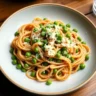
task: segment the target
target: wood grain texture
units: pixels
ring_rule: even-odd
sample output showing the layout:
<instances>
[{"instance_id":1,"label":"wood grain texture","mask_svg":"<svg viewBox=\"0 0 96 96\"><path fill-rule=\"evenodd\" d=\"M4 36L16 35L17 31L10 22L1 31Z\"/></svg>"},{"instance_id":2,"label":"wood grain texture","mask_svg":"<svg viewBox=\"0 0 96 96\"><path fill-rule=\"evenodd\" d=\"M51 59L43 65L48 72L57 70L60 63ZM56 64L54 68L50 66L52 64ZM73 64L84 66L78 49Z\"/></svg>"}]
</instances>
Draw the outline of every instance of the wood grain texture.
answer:
<instances>
[{"instance_id":1,"label":"wood grain texture","mask_svg":"<svg viewBox=\"0 0 96 96\"><path fill-rule=\"evenodd\" d=\"M21 8L26 6L35 4L40 3L56 3L65 5L73 8L83 13L84 14L96 25L96 17L94 16L93 15L92 10L92 6L93 0L20 0L22 1L18 0L0 0L0 26L4 21L4 20L14 12ZM96 74L87 84L76 91L73 92L65 95L60 95L63 96L96 96Z\"/></svg>"},{"instance_id":2,"label":"wood grain texture","mask_svg":"<svg viewBox=\"0 0 96 96\"><path fill-rule=\"evenodd\" d=\"M87 14L91 13L92 11L92 6L93 2L89 2L91 3L86 4L81 7L79 7L76 9L86 15Z\"/></svg>"},{"instance_id":3,"label":"wood grain texture","mask_svg":"<svg viewBox=\"0 0 96 96\"><path fill-rule=\"evenodd\" d=\"M77 0L72 2L71 2L67 4L66 5L70 7L74 8L79 11L83 13L84 14L90 13L92 10L91 6L92 7L93 0Z\"/></svg>"},{"instance_id":4,"label":"wood grain texture","mask_svg":"<svg viewBox=\"0 0 96 96\"><path fill-rule=\"evenodd\" d=\"M87 84L76 91L69 94L63 95L61 96L96 96L96 74Z\"/></svg>"},{"instance_id":5,"label":"wood grain texture","mask_svg":"<svg viewBox=\"0 0 96 96\"><path fill-rule=\"evenodd\" d=\"M12 0L0 0L0 21L3 21L14 12L22 8L23 7L30 5L36 4L39 3L53 3L66 4L70 2L71 1L75 1L73 0L30 0L26 1L26 0L22 2L15 0L17 1L11 2L14 0L10 1Z\"/></svg>"},{"instance_id":6,"label":"wood grain texture","mask_svg":"<svg viewBox=\"0 0 96 96\"><path fill-rule=\"evenodd\" d=\"M1 26L3 22L0 22L0 26Z\"/></svg>"},{"instance_id":7,"label":"wood grain texture","mask_svg":"<svg viewBox=\"0 0 96 96\"><path fill-rule=\"evenodd\" d=\"M96 26L96 16L92 15L94 14L93 13L86 15Z\"/></svg>"},{"instance_id":8,"label":"wood grain texture","mask_svg":"<svg viewBox=\"0 0 96 96\"><path fill-rule=\"evenodd\" d=\"M91 3L94 1L92 0L76 0L71 2L65 5L70 6L73 8L78 8Z\"/></svg>"},{"instance_id":9,"label":"wood grain texture","mask_svg":"<svg viewBox=\"0 0 96 96\"><path fill-rule=\"evenodd\" d=\"M74 8L80 11L85 14L90 12L92 10L90 9L92 8L88 7L92 5L92 0L30 0L26 1L26 0L22 2L21 2L17 0L14 0L16 1L12 0L0 0L0 21L3 21L14 12L22 8L23 7L30 5L36 4L39 3L56 3L66 5L70 7ZM15 1L13 2L11 1ZM70 3L71 2L73 3Z\"/></svg>"}]
</instances>

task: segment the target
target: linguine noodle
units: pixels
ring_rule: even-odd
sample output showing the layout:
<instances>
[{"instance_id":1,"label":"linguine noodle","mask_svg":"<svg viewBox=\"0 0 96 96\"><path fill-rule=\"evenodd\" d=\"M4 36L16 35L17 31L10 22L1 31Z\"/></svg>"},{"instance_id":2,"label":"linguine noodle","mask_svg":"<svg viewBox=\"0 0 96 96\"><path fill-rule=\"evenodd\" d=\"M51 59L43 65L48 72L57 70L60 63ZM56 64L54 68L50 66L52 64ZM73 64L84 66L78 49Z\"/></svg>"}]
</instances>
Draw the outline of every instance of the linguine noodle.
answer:
<instances>
[{"instance_id":1,"label":"linguine noodle","mask_svg":"<svg viewBox=\"0 0 96 96\"><path fill-rule=\"evenodd\" d=\"M81 63L82 65L85 61L86 55L88 55L90 50L88 46L83 42L82 41L80 37L77 33L77 30L71 30L70 25L66 25L61 21L53 21L46 19L36 18L31 22L33 23L26 24L22 26L18 29L18 33L19 33L13 40L11 46L14 50L13 53L15 57L16 55L17 63L20 64L21 64L22 68L26 70L26 75L28 78L44 82L45 81L46 81L49 79L61 81L66 80L71 74L76 72L79 70L80 66ZM27 64L27 67L24 65ZM32 72L34 73L32 76Z\"/></svg>"}]
</instances>

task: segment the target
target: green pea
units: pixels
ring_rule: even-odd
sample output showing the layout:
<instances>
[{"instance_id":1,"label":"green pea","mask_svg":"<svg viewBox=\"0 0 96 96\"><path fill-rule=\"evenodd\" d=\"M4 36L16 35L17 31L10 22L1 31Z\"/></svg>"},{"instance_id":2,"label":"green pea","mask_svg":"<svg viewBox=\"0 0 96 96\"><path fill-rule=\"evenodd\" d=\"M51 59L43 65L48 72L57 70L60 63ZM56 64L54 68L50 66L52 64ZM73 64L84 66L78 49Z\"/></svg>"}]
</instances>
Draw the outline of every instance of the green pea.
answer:
<instances>
[{"instance_id":1,"label":"green pea","mask_svg":"<svg viewBox=\"0 0 96 96\"><path fill-rule=\"evenodd\" d=\"M19 34L18 30L17 33L16 31L14 35L16 36L20 35Z\"/></svg>"},{"instance_id":2,"label":"green pea","mask_svg":"<svg viewBox=\"0 0 96 96\"><path fill-rule=\"evenodd\" d=\"M59 54L58 52L56 55L57 58L60 58L61 56L60 52Z\"/></svg>"},{"instance_id":3,"label":"green pea","mask_svg":"<svg viewBox=\"0 0 96 96\"><path fill-rule=\"evenodd\" d=\"M70 34L66 34L66 37L70 39L71 37L71 35Z\"/></svg>"},{"instance_id":4,"label":"green pea","mask_svg":"<svg viewBox=\"0 0 96 96\"><path fill-rule=\"evenodd\" d=\"M66 51L62 51L62 55L65 56L69 53L65 50Z\"/></svg>"},{"instance_id":5,"label":"green pea","mask_svg":"<svg viewBox=\"0 0 96 96\"><path fill-rule=\"evenodd\" d=\"M41 49L45 51L45 44L42 44L41 48L43 48Z\"/></svg>"},{"instance_id":6,"label":"green pea","mask_svg":"<svg viewBox=\"0 0 96 96\"><path fill-rule=\"evenodd\" d=\"M57 39L60 35L61 37L61 35L58 31L56 34Z\"/></svg>"},{"instance_id":7,"label":"green pea","mask_svg":"<svg viewBox=\"0 0 96 96\"><path fill-rule=\"evenodd\" d=\"M83 64L80 64L80 68L81 70L85 68L86 67L85 64L81 63Z\"/></svg>"},{"instance_id":8,"label":"green pea","mask_svg":"<svg viewBox=\"0 0 96 96\"><path fill-rule=\"evenodd\" d=\"M76 49L76 53L80 52L79 51L79 49Z\"/></svg>"},{"instance_id":9,"label":"green pea","mask_svg":"<svg viewBox=\"0 0 96 96\"><path fill-rule=\"evenodd\" d=\"M57 58L60 58L61 56L61 51L59 50L56 55Z\"/></svg>"},{"instance_id":10,"label":"green pea","mask_svg":"<svg viewBox=\"0 0 96 96\"><path fill-rule=\"evenodd\" d=\"M43 24L39 24L41 29L42 27L43 29Z\"/></svg>"},{"instance_id":11,"label":"green pea","mask_svg":"<svg viewBox=\"0 0 96 96\"><path fill-rule=\"evenodd\" d=\"M43 43L46 44L49 42L47 40L43 40Z\"/></svg>"},{"instance_id":12,"label":"green pea","mask_svg":"<svg viewBox=\"0 0 96 96\"><path fill-rule=\"evenodd\" d=\"M24 41L29 43L31 41L30 38L28 38L28 37L24 39Z\"/></svg>"},{"instance_id":13,"label":"green pea","mask_svg":"<svg viewBox=\"0 0 96 96\"><path fill-rule=\"evenodd\" d=\"M65 26L70 28L72 26L69 24L65 24L67 25Z\"/></svg>"},{"instance_id":14,"label":"green pea","mask_svg":"<svg viewBox=\"0 0 96 96\"><path fill-rule=\"evenodd\" d=\"M42 37L46 36L46 32L44 31L42 31L41 34Z\"/></svg>"},{"instance_id":15,"label":"green pea","mask_svg":"<svg viewBox=\"0 0 96 96\"><path fill-rule=\"evenodd\" d=\"M36 76L36 72L34 71L32 71L31 74L32 77L35 77Z\"/></svg>"},{"instance_id":16,"label":"green pea","mask_svg":"<svg viewBox=\"0 0 96 96\"><path fill-rule=\"evenodd\" d=\"M47 20L47 18L43 18L43 20Z\"/></svg>"},{"instance_id":17,"label":"green pea","mask_svg":"<svg viewBox=\"0 0 96 96\"><path fill-rule=\"evenodd\" d=\"M42 66L46 66L50 65L46 62L41 63L44 65Z\"/></svg>"},{"instance_id":18,"label":"green pea","mask_svg":"<svg viewBox=\"0 0 96 96\"><path fill-rule=\"evenodd\" d=\"M11 47L10 49L10 53L13 54L14 49Z\"/></svg>"},{"instance_id":19,"label":"green pea","mask_svg":"<svg viewBox=\"0 0 96 96\"><path fill-rule=\"evenodd\" d=\"M70 55L68 54L65 55L67 56L65 57L70 58Z\"/></svg>"},{"instance_id":20,"label":"green pea","mask_svg":"<svg viewBox=\"0 0 96 96\"><path fill-rule=\"evenodd\" d=\"M21 64L17 64L16 68L19 69L23 68L22 67L22 65Z\"/></svg>"},{"instance_id":21,"label":"green pea","mask_svg":"<svg viewBox=\"0 0 96 96\"><path fill-rule=\"evenodd\" d=\"M86 55L85 58L86 61L89 60L89 55Z\"/></svg>"},{"instance_id":22,"label":"green pea","mask_svg":"<svg viewBox=\"0 0 96 96\"><path fill-rule=\"evenodd\" d=\"M44 27L43 26L42 31L46 31L45 32L48 30Z\"/></svg>"},{"instance_id":23,"label":"green pea","mask_svg":"<svg viewBox=\"0 0 96 96\"><path fill-rule=\"evenodd\" d=\"M32 43L40 42L40 39L35 39L31 41L33 42Z\"/></svg>"},{"instance_id":24,"label":"green pea","mask_svg":"<svg viewBox=\"0 0 96 96\"><path fill-rule=\"evenodd\" d=\"M57 40L62 40L62 36L60 35L58 35L57 38Z\"/></svg>"},{"instance_id":25,"label":"green pea","mask_svg":"<svg viewBox=\"0 0 96 96\"><path fill-rule=\"evenodd\" d=\"M25 65L24 63L24 67L27 68L30 66L26 63Z\"/></svg>"},{"instance_id":26,"label":"green pea","mask_svg":"<svg viewBox=\"0 0 96 96\"><path fill-rule=\"evenodd\" d=\"M64 27L64 24L59 24L59 26Z\"/></svg>"},{"instance_id":27,"label":"green pea","mask_svg":"<svg viewBox=\"0 0 96 96\"><path fill-rule=\"evenodd\" d=\"M79 37L76 38L80 41L81 41L83 40Z\"/></svg>"},{"instance_id":28,"label":"green pea","mask_svg":"<svg viewBox=\"0 0 96 96\"><path fill-rule=\"evenodd\" d=\"M14 60L12 59L16 59L16 56L14 55L12 55L11 59Z\"/></svg>"},{"instance_id":29,"label":"green pea","mask_svg":"<svg viewBox=\"0 0 96 96\"><path fill-rule=\"evenodd\" d=\"M47 25L46 28L50 28L52 27Z\"/></svg>"},{"instance_id":30,"label":"green pea","mask_svg":"<svg viewBox=\"0 0 96 96\"><path fill-rule=\"evenodd\" d=\"M38 30L39 29L35 28L34 27L33 32L37 32Z\"/></svg>"},{"instance_id":31,"label":"green pea","mask_svg":"<svg viewBox=\"0 0 96 96\"><path fill-rule=\"evenodd\" d=\"M12 62L12 64L16 65L17 64L17 60L15 59L13 59Z\"/></svg>"},{"instance_id":32,"label":"green pea","mask_svg":"<svg viewBox=\"0 0 96 96\"><path fill-rule=\"evenodd\" d=\"M37 63L37 59L35 58L33 58L32 61L33 64L36 64Z\"/></svg>"},{"instance_id":33,"label":"green pea","mask_svg":"<svg viewBox=\"0 0 96 96\"><path fill-rule=\"evenodd\" d=\"M68 30L66 26L63 27L63 31L65 34Z\"/></svg>"},{"instance_id":34,"label":"green pea","mask_svg":"<svg viewBox=\"0 0 96 96\"><path fill-rule=\"evenodd\" d=\"M83 41L83 42L80 43L85 44L87 43Z\"/></svg>"},{"instance_id":35,"label":"green pea","mask_svg":"<svg viewBox=\"0 0 96 96\"><path fill-rule=\"evenodd\" d=\"M61 50L60 50L56 53L61 54Z\"/></svg>"},{"instance_id":36,"label":"green pea","mask_svg":"<svg viewBox=\"0 0 96 96\"><path fill-rule=\"evenodd\" d=\"M26 69L22 68L21 69L22 72L26 72Z\"/></svg>"},{"instance_id":37,"label":"green pea","mask_svg":"<svg viewBox=\"0 0 96 96\"><path fill-rule=\"evenodd\" d=\"M46 81L46 85L51 85L52 84L52 80L50 79L49 79Z\"/></svg>"},{"instance_id":38,"label":"green pea","mask_svg":"<svg viewBox=\"0 0 96 96\"><path fill-rule=\"evenodd\" d=\"M37 53L39 52L39 48L37 47L35 47L34 52Z\"/></svg>"},{"instance_id":39,"label":"green pea","mask_svg":"<svg viewBox=\"0 0 96 96\"><path fill-rule=\"evenodd\" d=\"M56 25L58 25L58 22L56 21L53 23Z\"/></svg>"},{"instance_id":40,"label":"green pea","mask_svg":"<svg viewBox=\"0 0 96 96\"><path fill-rule=\"evenodd\" d=\"M72 63L75 61L75 60L72 56L70 59Z\"/></svg>"},{"instance_id":41,"label":"green pea","mask_svg":"<svg viewBox=\"0 0 96 96\"><path fill-rule=\"evenodd\" d=\"M57 71L57 69L53 69L53 70L54 75Z\"/></svg>"},{"instance_id":42,"label":"green pea","mask_svg":"<svg viewBox=\"0 0 96 96\"><path fill-rule=\"evenodd\" d=\"M44 71L41 73L44 75L47 73Z\"/></svg>"},{"instance_id":43,"label":"green pea","mask_svg":"<svg viewBox=\"0 0 96 96\"><path fill-rule=\"evenodd\" d=\"M73 29L73 31L77 33L79 31L77 29Z\"/></svg>"},{"instance_id":44,"label":"green pea","mask_svg":"<svg viewBox=\"0 0 96 96\"><path fill-rule=\"evenodd\" d=\"M31 57L31 52L26 52L25 55L27 57Z\"/></svg>"},{"instance_id":45,"label":"green pea","mask_svg":"<svg viewBox=\"0 0 96 96\"><path fill-rule=\"evenodd\" d=\"M65 47L61 48L61 51L67 51L67 49L68 48Z\"/></svg>"}]
</instances>

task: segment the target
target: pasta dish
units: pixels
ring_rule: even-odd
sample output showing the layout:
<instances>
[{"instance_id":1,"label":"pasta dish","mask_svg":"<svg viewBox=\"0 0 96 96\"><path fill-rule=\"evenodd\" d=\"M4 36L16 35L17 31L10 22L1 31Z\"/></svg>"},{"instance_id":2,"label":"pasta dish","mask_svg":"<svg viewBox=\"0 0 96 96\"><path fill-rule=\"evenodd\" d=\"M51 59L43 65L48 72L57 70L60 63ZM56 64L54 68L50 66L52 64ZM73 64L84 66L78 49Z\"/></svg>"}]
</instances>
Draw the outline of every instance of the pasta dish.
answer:
<instances>
[{"instance_id":1,"label":"pasta dish","mask_svg":"<svg viewBox=\"0 0 96 96\"><path fill-rule=\"evenodd\" d=\"M89 54L90 50L86 43L82 40L78 33L78 30L76 29L72 29L70 24L65 24L61 21L57 20L58 21L52 21L46 18L43 19L39 18L35 18L31 23L22 25L15 34L15 37L12 42L10 51L12 54L12 62L15 66L16 64L16 68L21 70L22 72L26 72L26 76L31 79L37 80L38 81L45 82L46 80L46 84L49 85L52 83L52 80L63 81L67 79L71 74L76 72L85 68L85 60L86 62L89 58Z\"/></svg>"}]
</instances>

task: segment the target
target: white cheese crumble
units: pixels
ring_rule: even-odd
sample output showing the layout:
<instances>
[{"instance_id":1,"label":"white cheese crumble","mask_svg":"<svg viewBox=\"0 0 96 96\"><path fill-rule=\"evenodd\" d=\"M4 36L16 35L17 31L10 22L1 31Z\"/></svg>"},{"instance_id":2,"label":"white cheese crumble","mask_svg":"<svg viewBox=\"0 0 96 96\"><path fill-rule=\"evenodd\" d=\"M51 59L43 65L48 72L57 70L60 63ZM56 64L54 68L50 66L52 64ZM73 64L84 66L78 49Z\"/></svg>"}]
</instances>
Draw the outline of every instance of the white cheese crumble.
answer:
<instances>
[{"instance_id":1,"label":"white cheese crumble","mask_svg":"<svg viewBox=\"0 0 96 96\"><path fill-rule=\"evenodd\" d=\"M53 50L49 50L48 53L49 56L54 56L55 55L55 51Z\"/></svg>"},{"instance_id":2,"label":"white cheese crumble","mask_svg":"<svg viewBox=\"0 0 96 96\"><path fill-rule=\"evenodd\" d=\"M53 29L51 28L46 28L47 30L47 32L53 32Z\"/></svg>"},{"instance_id":3,"label":"white cheese crumble","mask_svg":"<svg viewBox=\"0 0 96 96\"><path fill-rule=\"evenodd\" d=\"M40 33L36 34L37 33L32 33L32 37L31 35L32 39L39 39L40 37Z\"/></svg>"},{"instance_id":4,"label":"white cheese crumble","mask_svg":"<svg viewBox=\"0 0 96 96\"><path fill-rule=\"evenodd\" d=\"M61 27L57 25L55 25L55 31L57 31L61 29Z\"/></svg>"},{"instance_id":5,"label":"white cheese crumble","mask_svg":"<svg viewBox=\"0 0 96 96\"><path fill-rule=\"evenodd\" d=\"M72 43L69 42L71 41L67 38L63 38L62 41L61 45L65 47L76 47L76 43L72 41Z\"/></svg>"},{"instance_id":6,"label":"white cheese crumble","mask_svg":"<svg viewBox=\"0 0 96 96\"><path fill-rule=\"evenodd\" d=\"M67 38L66 37L66 41L69 45L70 44L70 40Z\"/></svg>"},{"instance_id":7,"label":"white cheese crumble","mask_svg":"<svg viewBox=\"0 0 96 96\"><path fill-rule=\"evenodd\" d=\"M54 44L56 40L56 34L57 34L55 30L51 28L48 29L47 27L47 33L48 33L52 32L51 33L49 36L49 43L50 45L54 45Z\"/></svg>"},{"instance_id":8,"label":"white cheese crumble","mask_svg":"<svg viewBox=\"0 0 96 96\"><path fill-rule=\"evenodd\" d=\"M54 39L55 40L56 39L55 35L56 37L56 33L54 32L52 32L51 36L50 34L50 39Z\"/></svg>"},{"instance_id":9,"label":"white cheese crumble","mask_svg":"<svg viewBox=\"0 0 96 96\"><path fill-rule=\"evenodd\" d=\"M50 45L45 45L45 50L47 50L52 49L50 50L54 49L54 47Z\"/></svg>"},{"instance_id":10,"label":"white cheese crumble","mask_svg":"<svg viewBox=\"0 0 96 96\"><path fill-rule=\"evenodd\" d=\"M49 57L51 55L52 56L56 55L55 54L54 46L49 45L45 45L45 51L49 51L48 52Z\"/></svg>"},{"instance_id":11,"label":"white cheese crumble","mask_svg":"<svg viewBox=\"0 0 96 96\"><path fill-rule=\"evenodd\" d=\"M63 36L62 40L62 44L64 42L66 42L66 40Z\"/></svg>"}]
</instances>

